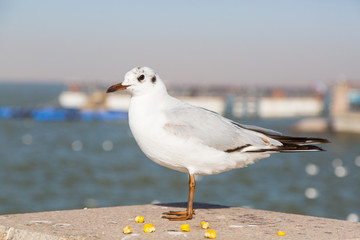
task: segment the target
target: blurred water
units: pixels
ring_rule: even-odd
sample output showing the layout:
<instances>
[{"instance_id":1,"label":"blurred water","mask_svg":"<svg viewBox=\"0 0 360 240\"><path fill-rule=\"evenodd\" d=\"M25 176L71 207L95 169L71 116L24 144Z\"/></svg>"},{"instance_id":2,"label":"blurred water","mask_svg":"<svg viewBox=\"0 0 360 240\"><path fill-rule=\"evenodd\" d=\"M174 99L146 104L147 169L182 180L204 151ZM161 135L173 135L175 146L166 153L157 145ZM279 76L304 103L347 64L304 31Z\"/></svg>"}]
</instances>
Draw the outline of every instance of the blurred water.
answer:
<instances>
[{"instance_id":1,"label":"blurred water","mask_svg":"<svg viewBox=\"0 0 360 240\"><path fill-rule=\"evenodd\" d=\"M131 135L127 121L115 122L83 122L79 121L57 122L38 122L18 119L12 120L0 119L0 214L81 208L86 207L99 207L150 203L155 201L166 202L187 201L187 175L159 166L151 161L140 151ZM360 216L360 162L359 135L337 135L319 136L329 138L333 143L325 145L327 152L278 154L245 168L211 176L198 177L195 201L235 206L248 206L254 208L343 219ZM38 106L55 98L64 87L60 85L16 84L0 84L0 106ZM258 125L285 133L295 120L257 120L237 120L243 123Z\"/></svg>"}]
</instances>

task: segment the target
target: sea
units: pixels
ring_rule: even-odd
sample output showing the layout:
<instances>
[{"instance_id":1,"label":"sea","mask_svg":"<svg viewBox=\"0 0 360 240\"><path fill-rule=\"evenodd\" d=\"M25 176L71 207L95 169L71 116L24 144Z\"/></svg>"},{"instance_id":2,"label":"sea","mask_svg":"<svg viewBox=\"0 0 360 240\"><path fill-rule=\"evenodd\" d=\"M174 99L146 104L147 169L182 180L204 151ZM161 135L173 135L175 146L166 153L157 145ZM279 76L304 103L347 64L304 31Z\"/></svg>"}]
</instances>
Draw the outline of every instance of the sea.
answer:
<instances>
[{"instance_id":1,"label":"sea","mask_svg":"<svg viewBox=\"0 0 360 240\"><path fill-rule=\"evenodd\" d=\"M0 214L8 214L73 209L90 208L157 203L186 202L188 193L188 175L155 164L142 153L131 134L127 120L115 121L40 121L20 119L0 119ZM194 201L229 206L236 206L354 221L359 221L360 209L360 135L327 133L309 136L328 138L331 142L323 146L326 151L322 152L288 153L275 154L248 167L210 176L198 176ZM59 94L66 88L60 84L0 83L0 106L39 108L54 104ZM290 131L291 127L298 119L262 119L256 118L238 119L230 117L237 122L265 127L287 134L302 136L310 134L295 134Z\"/></svg>"}]
</instances>

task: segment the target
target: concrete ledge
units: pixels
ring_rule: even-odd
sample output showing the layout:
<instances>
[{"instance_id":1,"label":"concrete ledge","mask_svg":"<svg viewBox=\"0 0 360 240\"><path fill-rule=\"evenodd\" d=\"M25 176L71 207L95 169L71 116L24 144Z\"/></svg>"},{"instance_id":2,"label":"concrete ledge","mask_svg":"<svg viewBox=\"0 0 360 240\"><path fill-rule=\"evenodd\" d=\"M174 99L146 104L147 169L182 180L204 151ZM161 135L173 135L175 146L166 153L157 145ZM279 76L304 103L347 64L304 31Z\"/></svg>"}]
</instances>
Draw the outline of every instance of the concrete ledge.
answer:
<instances>
[{"instance_id":1,"label":"concrete ledge","mask_svg":"<svg viewBox=\"0 0 360 240\"><path fill-rule=\"evenodd\" d=\"M185 203L173 204L143 205L60 211L4 215L0 215L0 240L15 240L20 239L33 240L87 240L104 239L109 240L118 239L204 239L205 230L200 228L200 222L204 220L210 222L210 228L217 232L217 239L325 239L360 239L360 223L354 223L338 220L258 210L196 203L196 215L191 221L171 222L161 218L162 212L183 208ZM144 233L142 226L146 223L153 223L156 229L155 233ZM191 232L180 232L180 224L189 223ZM122 229L127 225L131 226L133 233L128 235L122 233ZM138 215L145 216L145 223L135 223L134 218ZM284 231L287 236L277 236L279 230Z\"/></svg>"}]
</instances>

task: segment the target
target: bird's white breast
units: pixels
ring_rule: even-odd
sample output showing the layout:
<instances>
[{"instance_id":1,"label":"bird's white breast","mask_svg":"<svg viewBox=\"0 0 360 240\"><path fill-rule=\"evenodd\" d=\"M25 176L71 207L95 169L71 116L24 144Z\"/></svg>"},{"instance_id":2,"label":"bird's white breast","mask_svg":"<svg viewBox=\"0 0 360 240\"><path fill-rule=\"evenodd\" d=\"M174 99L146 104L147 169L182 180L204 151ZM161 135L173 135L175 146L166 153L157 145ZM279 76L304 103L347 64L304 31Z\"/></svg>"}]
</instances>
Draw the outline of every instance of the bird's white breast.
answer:
<instances>
[{"instance_id":1,"label":"bird's white breast","mask_svg":"<svg viewBox=\"0 0 360 240\"><path fill-rule=\"evenodd\" d=\"M161 102L154 103L154 100L149 97L139 96L141 97L132 97L131 100L129 110L129 122L130 128L135 139L141 149L150 159L159 164L172 169L184 172L188 171L176 158L176 153L178 150L175 146L177 139L172 139L163 127L166 122L166 118L161 109L165 106L162 106Z\"/></svg>"}]
</instances>

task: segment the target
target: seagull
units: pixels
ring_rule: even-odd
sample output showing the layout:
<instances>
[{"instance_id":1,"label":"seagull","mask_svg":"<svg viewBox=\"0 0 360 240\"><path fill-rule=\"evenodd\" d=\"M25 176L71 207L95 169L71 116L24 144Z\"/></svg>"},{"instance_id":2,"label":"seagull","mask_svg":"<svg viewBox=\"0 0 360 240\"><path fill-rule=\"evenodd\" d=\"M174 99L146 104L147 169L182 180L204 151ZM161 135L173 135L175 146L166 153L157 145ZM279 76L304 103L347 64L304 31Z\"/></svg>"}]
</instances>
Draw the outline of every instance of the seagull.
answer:
<instances>
[{"instance_id":1,"label":"seagull","mask_svg":"<svg viewBox=\"0 0 360 240\"><path fill-rule=\"evenodd\" d=\"M238 168L242 168L254 163L261 159L269 157L272 153L302 151L323 151L317 144L330 142L328 140L320 138L299 137L285 136L275 131L255 126L245 125L235 122L207 109L188 104L169 95L163 81L155 71L148 67L136 67L125 74L123 82L113 85L107 89L107 93L126 90L132 94L129 106L129 125L132 133L138 145L148 158L158 164L171 169L189 174L189 190L188 203L186 211L172 211L164 213L163 218L174 221L182 221L191 219L195 213L193 205L195 186L195 175L212 175Z\"/></svg>"}]
</instances>

